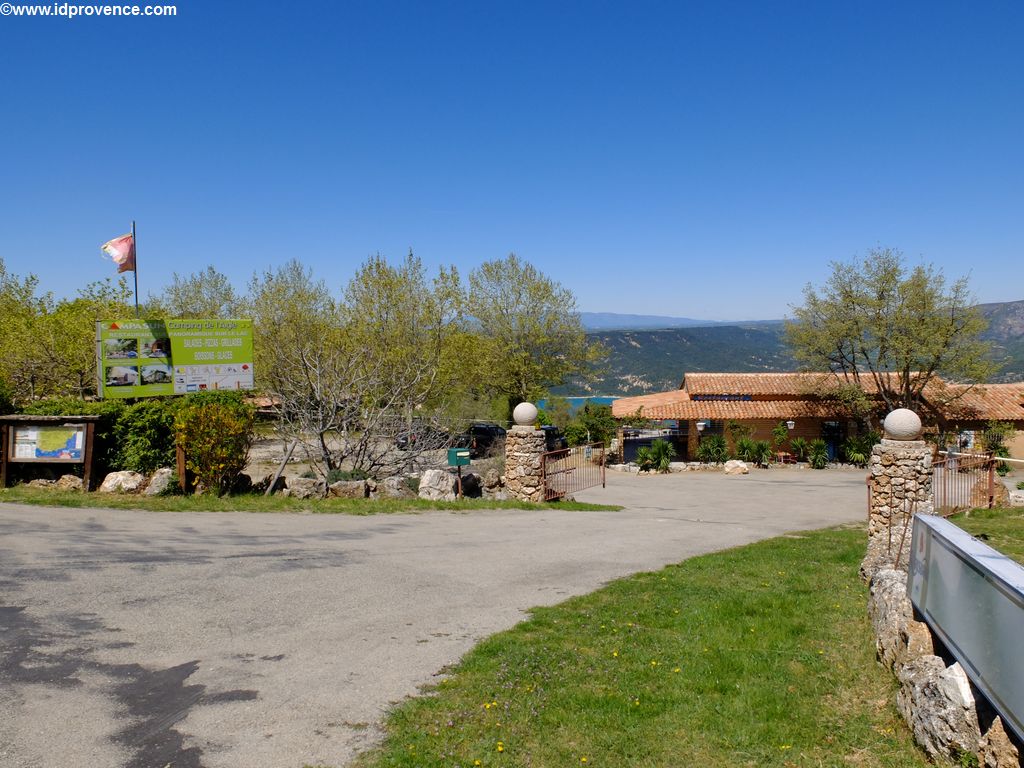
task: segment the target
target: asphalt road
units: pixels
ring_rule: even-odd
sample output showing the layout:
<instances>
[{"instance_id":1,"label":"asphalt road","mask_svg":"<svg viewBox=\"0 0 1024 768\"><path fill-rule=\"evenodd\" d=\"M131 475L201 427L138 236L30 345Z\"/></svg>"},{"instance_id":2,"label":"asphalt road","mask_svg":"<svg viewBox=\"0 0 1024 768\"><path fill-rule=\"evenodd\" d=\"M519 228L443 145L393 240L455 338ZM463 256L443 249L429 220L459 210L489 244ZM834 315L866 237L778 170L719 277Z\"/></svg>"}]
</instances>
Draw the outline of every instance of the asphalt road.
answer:
<instances>
[{"instance_id":1,"label":"asphalt road","mask_svg":"<svg viewBox=\"0 0 1024 768\"><path fill-rule=\"evenodd\" d=\"M158 513L40 508L0 504L0 765L4 768L200 768L298 768L306 764L340 766L379 737L379 724L390 704L414 693L484 637L519 622L531 606L552 604L628 574L790 531L861 520L867 515L864 473L784 468L731 477L711 472L649 477L609 473L609 487L577 494L583 500L623 504L622 512L500 511L359 517L236 513Z\"/></svg>"}]
</instances>

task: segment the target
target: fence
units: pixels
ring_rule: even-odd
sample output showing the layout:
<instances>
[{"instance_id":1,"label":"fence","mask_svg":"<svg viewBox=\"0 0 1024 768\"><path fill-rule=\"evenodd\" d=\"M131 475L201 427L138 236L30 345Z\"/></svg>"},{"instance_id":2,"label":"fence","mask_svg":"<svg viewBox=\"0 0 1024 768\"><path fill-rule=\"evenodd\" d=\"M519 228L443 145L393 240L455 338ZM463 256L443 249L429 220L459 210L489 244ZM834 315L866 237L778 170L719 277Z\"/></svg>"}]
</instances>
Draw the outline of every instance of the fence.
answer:
<instances>
[{"instance_id":1,"label":"fence","mask_svg":"<svg viewBox=\"0 0 1024 768\"><path fill-rule=\"evenodd\" d=\"M949 452L933 463L932 487L935 514L948 515L959 510L982 507L991 508L994 504L996 479L995 474L996 460L990 455L966 454Z\"/></svg>"},{"instance_id":2,"label":"fence","mask_svg":"<svg viewBox=\"0 0 1024 768\"><path fill-rule=\"evenodd\" d=\"M598 443L548 452L542 455L542 465L545 501L560 499L579 491L599 485L605 486L606 447L602 444Z\"/></svg>"}]
</instances>

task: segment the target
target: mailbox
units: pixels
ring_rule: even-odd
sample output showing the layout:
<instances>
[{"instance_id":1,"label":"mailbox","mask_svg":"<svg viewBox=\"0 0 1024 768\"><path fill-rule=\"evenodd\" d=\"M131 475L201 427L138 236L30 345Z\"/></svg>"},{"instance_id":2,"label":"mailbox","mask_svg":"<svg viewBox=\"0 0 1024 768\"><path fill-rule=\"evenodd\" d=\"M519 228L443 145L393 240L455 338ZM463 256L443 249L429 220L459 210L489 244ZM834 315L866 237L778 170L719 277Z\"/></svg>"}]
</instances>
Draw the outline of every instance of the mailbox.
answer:
<instances>
[{"instance_id":1,"label":"mailbox","mask_svg":"<svg viewBox=\"0 0 1024 768\"><path fill-rule=\"evenodd\" d=\"M448 466L465 466L470 465L470 448L448 448Z\"/></svg>"}]
</instances>

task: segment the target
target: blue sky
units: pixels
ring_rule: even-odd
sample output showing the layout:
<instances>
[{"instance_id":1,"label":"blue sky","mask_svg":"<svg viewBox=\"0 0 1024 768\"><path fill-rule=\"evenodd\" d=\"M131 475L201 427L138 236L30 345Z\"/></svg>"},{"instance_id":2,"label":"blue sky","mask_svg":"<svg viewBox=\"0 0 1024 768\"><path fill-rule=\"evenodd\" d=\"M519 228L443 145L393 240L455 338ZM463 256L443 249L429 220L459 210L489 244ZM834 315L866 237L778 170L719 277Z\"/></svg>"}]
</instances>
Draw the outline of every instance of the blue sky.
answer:
<instances>
[{"instance_id":1,"label":"blue sky","mask_svg":"<svg viewBox=\"0 0 1024 768\"><path fill-rule=\"evenodd\" d=\"M799 301L804 283L823 281L832 260L847 260L876 246L899 247L911 262L932 262L952 277L968 274L979 301L1024 300L1024 3L775 2L374 3L180 0L175 18L0 18L0 257L15 274L34 272L58 295L114 272L98 246L138 221L140 293L157 292L171 277L214 265L241 287L253 272L298 257L337 289L371 253L400 259L410 247L430 266L454 263L461 271L513 251L572 289L582 310L665 314L714 319L775 318Z\"/></svg>"}]
</instances>

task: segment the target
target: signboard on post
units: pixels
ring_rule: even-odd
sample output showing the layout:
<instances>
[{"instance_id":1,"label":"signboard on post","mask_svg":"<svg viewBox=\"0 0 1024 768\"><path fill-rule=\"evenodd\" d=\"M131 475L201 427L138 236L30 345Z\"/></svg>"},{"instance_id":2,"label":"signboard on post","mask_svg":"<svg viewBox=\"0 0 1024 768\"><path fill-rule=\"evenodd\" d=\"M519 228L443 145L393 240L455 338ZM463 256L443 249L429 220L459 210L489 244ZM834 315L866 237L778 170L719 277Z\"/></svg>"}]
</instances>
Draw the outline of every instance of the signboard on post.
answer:
<instances>
[{"instance_id":1,"label":"signboard on post","mask_svg":"<svg viewBox=\"0 0 1024 768\"><path fill-rule=\"evenodd\" d=\"M97 323L97 349L100 396L106 398L130 398L173 395L204 391L252 389L254 385L252 321L247 319L182 319L178 320L128 320Z\"/></svg>"}]
</instances>

